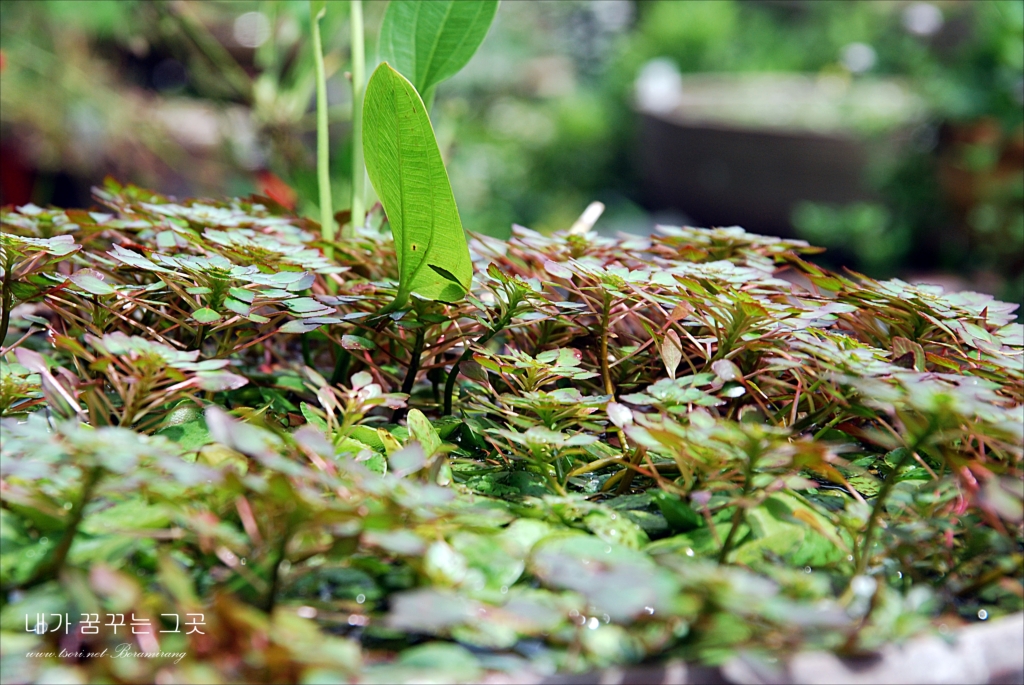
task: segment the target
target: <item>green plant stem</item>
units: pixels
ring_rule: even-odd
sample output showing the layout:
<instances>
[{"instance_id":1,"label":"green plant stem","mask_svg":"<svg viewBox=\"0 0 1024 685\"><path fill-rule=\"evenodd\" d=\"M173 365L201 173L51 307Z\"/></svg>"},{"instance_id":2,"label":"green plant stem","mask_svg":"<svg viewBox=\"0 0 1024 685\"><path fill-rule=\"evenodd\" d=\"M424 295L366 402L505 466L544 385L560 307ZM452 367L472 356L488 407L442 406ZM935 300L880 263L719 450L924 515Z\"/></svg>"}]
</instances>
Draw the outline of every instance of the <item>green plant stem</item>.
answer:
<instances>
[{"instance_id":1,"label":"green plant stem","mask_svg":"<svg viewBox=\"0 0 1024 685\"><path fill-rule=\"evenodd\" d=\"M509 307L508 311L500 318L493 328L467 347L454 364L445 384L443 416L449 416L452 412L453 393L460 370L460 365L472 355L473 346L481 346L487 343L510 323L514 307Z\"/></svg>"},{"instance_id":2,"label":"green plant stem","mask_svg":"<svg viewBox=\"0 0 1024 685\"><path fill-rule=\"evenodd\" d=\"M346 350L337 345L336 350L335 366L329 381L330 385L334 386L338 386L345 377L351 362L351 354Z\"/></svg>"},{"instance_id":3,"label":"green plant stem","mask_svg":"<svg viewBox=\"0 0 1024 685\"><path fill-rule=\"evenodd\" d=\"M308 333L304 333L300 337L301 352L304 364L308 367L313 368L313 365L309 343Z\"/></svg>"},{"instance_id":4,"label":"green plant stem","mask_svg":"<svg viewBox=\"0 0 1024 685\"><path fill-rule=\"evenodd\" d=\"M912 448L908 448L901 457L891 472L884 480L876 496L868 522L864 540L861 546L855 577L865 573L870 553L873 537L886 501L899 473L916 450L917 444Z\"/></svg>"},{"instance_id":5,"label":"green plant stem","mask_svg":"<svg viewBox=\"0 0 1024 685\"><path fill-rule=\"evenodd\" d=\"M364 94L366 81L365 74L365 62L364 31L361 0L351 0L351 38L352 62L351 66L352 82L352 192L349 236L354 235L357 226L362 226L365 222L365 170L362 137L362 115Z\"/></svg>"},{"instance_id":6,"label":"green plant stem","mask_svg":"<svg viewBox=\"0 0 1024 685\"><path fill-rule=\"evenodd\" d=\"M263 604L263 609L268 613L272 612L276 602L276 593L279 586L280 566L286 555L287 545L290 539L292 532L292 527L290 522L280 539L275 556L270 568L270 573L269 586L266 597Z\"/></svg>"},{"instance_id":7,"label":"green plant stem","mask_svg":"<svg viewBox=\"0 0 1024 685\"><path fill-rule=\"evenodd\" d=\"M84 511L91 499L96 486L102 477L102 469L96 465L86 472L80 497L70 512L67 525L60 540L48 560L39 566L24 586L26 588L34 586L57 577L63 566L78 529L84 517Z\"/></svg>"},{"instance_id":8,"label":"green plant stem","mask_svg":"<svg viewBox=\"0 0 1024 685\"><path fill-rule=\"evenodd\" d=\"M741 496L728 533L718 558L718 564L724 564L735 540L736 535L740 526L743 522L746 513L745 502L753 486L753 478L756 459L749 457L745 471L745 476Z\"/></svg>"},{"instance_id":9,"label":"green plant stem","mask_svg":"<svg viewBox=\"0 0 1024 685\"><path fill-rule=\"evenodd\" d=\"M440 365L442 362L442 355L435 353L433 363L436 366L428 372L427 376L431 383L432 396L435 403L440 403L440 381L443 375L443 369Z\"/></svg>"},{"instance_id":10,"label":"green plant stem","mask_svg":"<svg viewBox=\"0 0 1024 685\"><path fill-rule=\"evenodd\" d=\"M419 368L425 340L425 325L417 329L413 345L410 354L409 366L401 387L401 392L405 394L411 394ZM395 410L392 415L392 422L396 423L402 419L408 410L407 406Z\"/></svg>"},{"instance_id":11,"label":"green plant stem","mask_svg":"<svg viewBox=\"0 0 1024 685\"><path fill-rule=\"evenodd\" d=\"M615 400L615 388L612 380L608 356L608 341L610 330L611 297L606 293L604 299L604 305L602 314L600 348L599 349L601 372L605 393ZM621 494L628 489L633 479L634 473L631 469L625 468L616 493ZM616 427L616 434L619 440L620 448L625 456L628 449L628 444L622 428ZM638 451L629 457L629 462L636 466L642 458L642 454Z\"/></svg>"},{"instance_id":12,"label":"green plant stem","mask_svg":"<svg viewBox=\"0 0 1024 685\"><path fill-rule=\"evenodd\" d=\"M401 388L401 392L407 394L411 393L419 367L425 340L425 326L421 326L417 330L413 346L411 352L409 367Z\"/></svg>"},{"instance_id":13,"label":"green plant stem","mask_svg":"<svg viewBox=\"0 0 1024 685\"><path fill-rule=\"evenodd\" d=\"M10 321L10 313L13 303L13 295L10 282L11 278L11 265L6 266L2 283L2 303L0 303L0 336L0 347L2 347L7 335Z\"/></svg>"},{"instance_id":14,"label":"green plant stem","mask_svg":"<svg viewBox=\"0 0 1024 685\"><path fill-rule=\"evenodd\" d=\"M335 233L330 181L329 150L328 110L325 69L323 56L321 35L319 22L326 12L325 7L312 18L313 47L316 79L317 105L317 166L322 237L326 245L324 251L328 259L333 259Z\"/></svg>"}]
</instances>

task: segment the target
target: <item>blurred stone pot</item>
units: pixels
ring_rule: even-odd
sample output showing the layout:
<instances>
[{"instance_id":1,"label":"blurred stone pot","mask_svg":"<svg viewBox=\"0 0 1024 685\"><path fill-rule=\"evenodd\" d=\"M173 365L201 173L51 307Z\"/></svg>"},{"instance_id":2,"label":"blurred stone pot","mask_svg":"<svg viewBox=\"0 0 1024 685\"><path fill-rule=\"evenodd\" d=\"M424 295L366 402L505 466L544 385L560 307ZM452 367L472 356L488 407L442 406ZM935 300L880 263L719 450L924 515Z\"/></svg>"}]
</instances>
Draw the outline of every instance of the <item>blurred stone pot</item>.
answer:
<instances>
[{"instance_id":1,"label":"blurred stone pot","mask_svg":"<svg viewBox=\"0 0 1024 685\"><path fill-rule=\"evenodd\" d=\"M794 206L802 201L842 204L877 199L867 183L871 166L894 150L923 115L923 105L896 81L855 81L839 76L815 77L796 75L677 75L674 88L664 73L659 84L641 74L637 87L637 111L640 118L638 156L646 203L653 210L676 209L702 225L740 225L752 231L780 235L791 235L790 218Z\"/></svg>"}]
</instances>

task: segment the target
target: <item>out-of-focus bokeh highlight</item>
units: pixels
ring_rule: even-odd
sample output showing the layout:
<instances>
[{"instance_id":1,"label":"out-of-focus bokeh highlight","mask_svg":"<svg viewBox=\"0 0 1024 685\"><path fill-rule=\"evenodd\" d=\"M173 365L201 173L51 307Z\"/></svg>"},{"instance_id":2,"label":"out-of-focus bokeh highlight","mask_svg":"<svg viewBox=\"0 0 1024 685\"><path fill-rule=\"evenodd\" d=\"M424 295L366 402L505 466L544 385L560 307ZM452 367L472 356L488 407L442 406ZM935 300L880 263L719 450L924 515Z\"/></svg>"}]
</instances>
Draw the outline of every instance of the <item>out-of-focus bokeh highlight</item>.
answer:
<instances>
[{"instance_id":1,"label":"out-of-focus bokeh highlight","mask_svg":"<svg viewBox=\"0 0 1024 685\"><path fill-rule=\"evenodd\" d=\"M647 232L658 222L743 226L750 231L800 237L830 248L821 260L877 276L892 276L990 292L1012 301L1024 301L1024 7L1020 0L850 1L801 0L504 2L485 44L464 71L440 88L432 115L466 227L470 230L503 237L514 222L544 231L567 227L593 199L608 205L599 230ZM178 196L261 193L316 217L314 86L307 1L112 1L2 0L0 12L0 203L90 206L89 188L109 175ZM349 192L348 2L330 2L325 25L335 207L347 207ZM376 35L385 2L365 2L368 66L376 64Z\"/></svg>"}]
</instances>

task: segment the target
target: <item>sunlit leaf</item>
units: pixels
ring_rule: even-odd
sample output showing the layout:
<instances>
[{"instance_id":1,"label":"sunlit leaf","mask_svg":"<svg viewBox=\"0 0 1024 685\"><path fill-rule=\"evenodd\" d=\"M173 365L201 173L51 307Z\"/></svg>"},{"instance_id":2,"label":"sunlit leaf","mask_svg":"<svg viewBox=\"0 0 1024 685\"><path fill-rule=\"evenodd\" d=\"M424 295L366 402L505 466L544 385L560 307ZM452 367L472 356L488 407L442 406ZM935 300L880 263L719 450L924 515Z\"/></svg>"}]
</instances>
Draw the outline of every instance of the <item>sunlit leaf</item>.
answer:
<instances>
[{"instance_id":1,"label":"sunlit leaf","mask_svg":"<svg viewBox=\"0 0 1024 685\"><path fill-rule=\"evenodd\" d=\"M498 0L439 0L428 2L419 2L415 0L392 0L389 4L381 26L380 41L382 58L388 62L411 82L418 92L426 97L429 91L442 81L450 78L467 64L484 39L497 11Z\"/></svg>"},{"instance_id":2,"label":"sunlit leaf","mask_svg":"<svg viewBox=\"0 0 1024 685\"><path fill-rule=\"evenodd\" d=\"M391 309L401 307L412 292L433 300L454 301L461 299L469 288L472 278L472 268L467 244L449 181L422 101L412 85L385 62L377 68L367 86L364 107L364 150L369 177L384 207L395 240L399 267L399 289Z\"/></svg>"}]
</instances>

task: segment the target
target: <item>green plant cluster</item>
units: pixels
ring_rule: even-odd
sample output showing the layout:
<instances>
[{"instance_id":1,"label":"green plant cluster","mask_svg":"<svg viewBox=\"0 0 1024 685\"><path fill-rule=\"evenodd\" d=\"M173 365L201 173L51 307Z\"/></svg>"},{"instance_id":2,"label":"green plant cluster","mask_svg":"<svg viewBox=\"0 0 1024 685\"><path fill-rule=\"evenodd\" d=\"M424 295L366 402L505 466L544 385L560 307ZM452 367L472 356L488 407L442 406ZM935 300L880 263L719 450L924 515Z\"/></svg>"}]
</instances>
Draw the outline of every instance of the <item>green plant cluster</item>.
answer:
<instances>
[{"instance_id":1,"label":"green plant cluster","mask_svg":"<svg viewBox=\"0 0 1024 685\"><path fill-rule=\"evenodd\" d=\"M651 238L605 238L579 227L547 236L519 227L510 240L472 239L473 284L465 300L452 304L411 297L382 317L399 290L399 262L378 208L352 237L325 244L315 223L289 215L266 199L182 202L112 181L95 195L105 210L3 209L2 489L2 668L11 682L324 682L477 681L488 673L575 671L673 656L714 665L741 651L775 657L810 647L854 654L929 628L1021 610L1024 331L1009 306L986 296L829 273L805 261L809 245L727 229L663 228ZM104 651L128 640L104 627L98 635L32 632L38 614L129 613L161 625L161 614L203 613L205 633L161 635L151 651L186 654L143 659L27 658L28 652Z\"/></svg>"}]
</instances>

